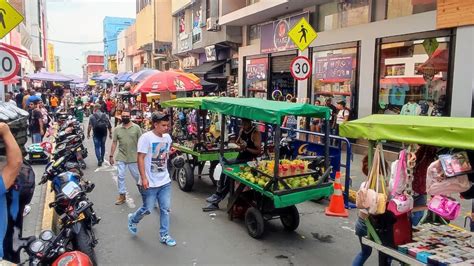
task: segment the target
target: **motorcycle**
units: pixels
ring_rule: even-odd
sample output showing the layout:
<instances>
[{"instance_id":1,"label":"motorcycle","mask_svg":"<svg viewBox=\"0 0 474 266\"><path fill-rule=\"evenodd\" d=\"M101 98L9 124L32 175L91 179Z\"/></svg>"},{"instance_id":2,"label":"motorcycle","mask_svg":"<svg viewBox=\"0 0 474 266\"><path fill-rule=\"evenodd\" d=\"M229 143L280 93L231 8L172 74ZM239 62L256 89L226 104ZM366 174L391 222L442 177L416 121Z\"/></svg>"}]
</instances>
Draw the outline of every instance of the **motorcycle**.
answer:
<instances>
[{"instance_id":1,"label":"motorcycle","mask_svg":"<svg viewBox=\"0 0 474 266\"><path fill-rule=\"evenodd\" d=\"M53 208L60 217L62 229L71 227L70 240L74 249L81 251L88 255L95 262L95 257L94 248L97 244L97 240L93 231L92 227L100 222L100 218L96 214L92 207L93 203L87 198L87 193L91 193L95 186L92 182L83 178L83 174L78 164L67 160L68 157L74 156L72 152L58 160L48 164L39 184L45 184L48 180L52 181L52 189L55 193L55 201L49 204L49 208Z\"/></svg>"},{"instance_id":2,"label":"motorcycle","mask_svg":"<svg viewBox=\"0 0 474 266\"><path fill-rule=\"evenodd\" d=\"M79 163L81 169L86 169L87 166L84 159L88 157L88 151L84 146L82 142L82 137L78 135L68 135L63 141L57 142L56 148L52 155L53 160L57 160L62 157L64 157L67 153L71 153L75 154L75 157L73 156L68 157L68 160Z\"/></svg>"},{"instance_id":3,"label":"motorcycle","mask_svg":"<svg viewBox=\"0 0 474 266\"><path fill-rule=\"evenodd\" d=\"M30 265L86 265L84 266L94 265L94 263L89 256L79 251L74 251L69 243L69 238L71 234L71 228L64 228L56 236L52 231L48 230L42 231L38 237L33 236L31 237L21 239L17 251L22 250L23 249L28 255L28 259L20 264L24 266L28 261Z\"/></svg>"}]
</instances>

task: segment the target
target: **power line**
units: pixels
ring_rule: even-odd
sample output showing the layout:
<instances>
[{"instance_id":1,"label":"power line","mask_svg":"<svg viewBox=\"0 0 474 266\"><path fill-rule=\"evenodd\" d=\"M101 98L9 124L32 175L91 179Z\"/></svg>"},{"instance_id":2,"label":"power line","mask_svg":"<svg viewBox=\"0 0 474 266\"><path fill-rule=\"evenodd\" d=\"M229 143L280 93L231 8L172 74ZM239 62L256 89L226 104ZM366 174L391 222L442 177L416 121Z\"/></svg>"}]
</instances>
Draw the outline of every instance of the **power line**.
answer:
<instances>
[{"instance_id":1,"label":"power line","mask_svg":"<svg viewBox=\"0 0 474 266\"><path fill-rule=\"evenodd\" d=\"M42 40L46 40L46 41L59 43L66 44L84 45L98 44L102 44L105 42L103 41L85 42L79 42L69 41L57 40L46 38L41 37ZM107 42L116 41L122 39L120 38L114 38L116 39L111 39L107 40ZM31 35L31 37L36 38L41 38L38 36Z\"/></svg>"}]
</instances>

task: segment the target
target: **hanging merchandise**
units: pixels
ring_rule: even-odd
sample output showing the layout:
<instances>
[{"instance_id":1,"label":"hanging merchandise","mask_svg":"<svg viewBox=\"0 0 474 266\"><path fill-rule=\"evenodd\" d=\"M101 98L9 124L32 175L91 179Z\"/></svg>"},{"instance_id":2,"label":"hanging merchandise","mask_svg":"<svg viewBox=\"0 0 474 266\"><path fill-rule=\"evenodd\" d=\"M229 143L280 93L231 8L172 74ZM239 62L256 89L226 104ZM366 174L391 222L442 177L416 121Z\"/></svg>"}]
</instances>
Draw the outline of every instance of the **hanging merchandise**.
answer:
<instances>
[{"instance_id":1,"label":"hanging merchandise","mask_svg":"<svg viewBox=\"0 0 474 266\"><path fill-rule=\"evenodd\" d=\"M464 192L470 189L472 184L469 180L467 175L463 175L450 178L446 178L439 159L431 164L428 168L426 178L426 192L430 195L446 195L454 193L459 193Z\"/></svg>"},{"instance_id":2,"label":"hanging merchandise","mask_svg":"<svg viewBox=\"0 0 474 266\"><path fill-rule=\"evenodd\" d=\"M471 172L472 170L467 153L463 151L464 152L460 152L452 154L440 155L439 158L445 174L447 177L451 177Z\"/></svg>"},{"instance_id":3,"label":"hanging merchandise","mask_svg":"<svg viewBox=\"0 0 474 266\"><path fill-rule=\"evenodd\" d=\"M395 161L391 164L391 175L389 183L389 188L393 196L393 193L398 194L402 194L405 189L406 184L407 180L406 157L406 150L403 149L400 153L399 155L399 159Z\"/></svg>"},{"instance_id":4,"label":"hanging merchandise","mask_svg":"<svg viewBox=\"0 0 474 266\"><path fill-rule=\"evenodd\" d=\"M435 195L430 201L428 205L428 209L448 220L455 220L459 215L461 210L461 206L459 202L458 202L454 199L449 197L440 195Z\"/></svg>"},{"instance_id":5,"label":"hanging merchandise","mask_svg":"<svg viewBox=\"0 0 474 266\"><path fill-rule=\"evenodd\" d=\"M436 160L437 154L437 148L432 146L425 145L421 145L416 152L416 165L414 171L414 178L412 184L413 192L419 195L426 195L426 176L427 170L429 166L432 162Z\"/></svg>"}]
</instances>

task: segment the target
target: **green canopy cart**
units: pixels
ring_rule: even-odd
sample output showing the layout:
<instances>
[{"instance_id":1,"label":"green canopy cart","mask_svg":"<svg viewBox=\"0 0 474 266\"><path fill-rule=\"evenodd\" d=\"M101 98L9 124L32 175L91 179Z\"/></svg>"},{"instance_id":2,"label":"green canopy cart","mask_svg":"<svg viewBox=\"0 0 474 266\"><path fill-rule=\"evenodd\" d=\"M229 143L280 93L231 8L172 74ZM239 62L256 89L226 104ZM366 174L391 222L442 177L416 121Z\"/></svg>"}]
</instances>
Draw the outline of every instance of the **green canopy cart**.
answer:
<instances>
[{"instance_id":1,"label":"green canopy cart","mask_svg":"<svg viewBox=\"0 0 474 266\"><path fill-rule=\"evenodd\" d=\"M295 230L299 224L299 213L295 205L312 199L330 196L333 192L333 185L328 178L331 171L329 157L329 130L325 134L325 155L326 171L320 176L308 169L290 173L281 171L280 148L276 145L273 159L269 163L268 170L264 170L259 166L262 161L245 164L228 164L224 159L220 160L223 165L223 175L239 184L235 190L235 182L231 182L230 196L228 201L227 210L230 220L234 218L235 209L244 206L245 222L249 235L255 238L259 238L263 235L265 227L265 221L279 218L286 230ZM313 106L308 104L279 102L254 98L237 98L221 97L213 99L205 99L202 103L202 108L210 111L219 112L222 116L221 121L225 121L225 116L231 116L253 120L258 122L272 125L274 129L274 143L280 143L281 135L281 125L285 116L289 115L322 118L328 126L330 115L330 109L326 107ZM310 176L316 180L312 184L299 187L295 180L292 184L288 181L302 176ZM250 174L264 177L265 182L256 183L253 177L247 178ZM222 157L225 151L224 140L220 141L220 153ZM224 125L221 125L221 131L224 131Z\"/></svg>"},{"instance_id":2,"label":"green canopy cart","mask_svg":"<svg viewBox=\"0 0 474 266\"><path fill-rule=\"evenodd\" d=\"M349 138L369 140L369 146L368 151L370 163L372 161L373 151L376 142L381 141L393 141L408 144L421 144L441 147L474 150L474 118L438 117L416 116L372 115L364 118L348 122L340 126L340 135ZM424 264L410 256L401 253L394 249L383 246L380 238L375 231L369 220L366 220L370 238L364 238L362 242L402 262L412 265L422 265ZM474 231L474 224L471 219L471 231ZM474 201L472 208L474 212Z\"/></svg>"},{"instance_id":3,"label":"green canopy cart","mask_svg":"<svg viewBox=\"0 0 474 266\"><path fill-rule=\"evenodd\" d=\"M172 162L180 161L184 163L172 163L172 167L171 171L174 179L176 179L181 190L187 192L191 191L195 180L195 170L198 169L197 177L209 176L214 185L216 185L216 181L213 177L214 170L218 163L219 159L219 148L218 143L211 143L207 141L205 137L206 132L206 114L202 112L201 106L204 99L212 99L216 97L194 97L190 98L178 98L173 100L162 102L161 106L165 108L171 108L192 109L197 110L197 136L190 141L173 136L175 140L172 147L176 150L177 156L172 159ZM235 159L239 153L236 150L228 147L226 143L224 155L226 159ZM209 173L203 173L206 163L209 163ZM172 121L176 126L180 121Z\"/></svg>"}]
</instances>

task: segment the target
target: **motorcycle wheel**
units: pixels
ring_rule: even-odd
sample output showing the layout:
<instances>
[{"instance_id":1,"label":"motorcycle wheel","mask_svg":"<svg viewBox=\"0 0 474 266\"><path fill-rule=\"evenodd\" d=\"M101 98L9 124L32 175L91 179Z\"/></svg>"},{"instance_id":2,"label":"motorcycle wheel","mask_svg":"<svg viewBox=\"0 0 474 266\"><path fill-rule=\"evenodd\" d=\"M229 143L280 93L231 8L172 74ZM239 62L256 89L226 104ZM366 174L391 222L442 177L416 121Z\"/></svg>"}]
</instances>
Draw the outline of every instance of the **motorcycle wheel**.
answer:
<instances>
[{"instance_id":1,"label":"motorcycle wheel","mask_svg":"<svg viewBox=\"0 0 474 266\"><path fill-rule=\"evenodd\" d=\"M72 242L73 244L74 249L84 253L88 255L94 266L97 265L96 256L95 252L93 248L93 241L92 236L90 230L92 229L88 229L85 224L82 224L80 231L76 234Z\"/></svg>"}]
</instances>

